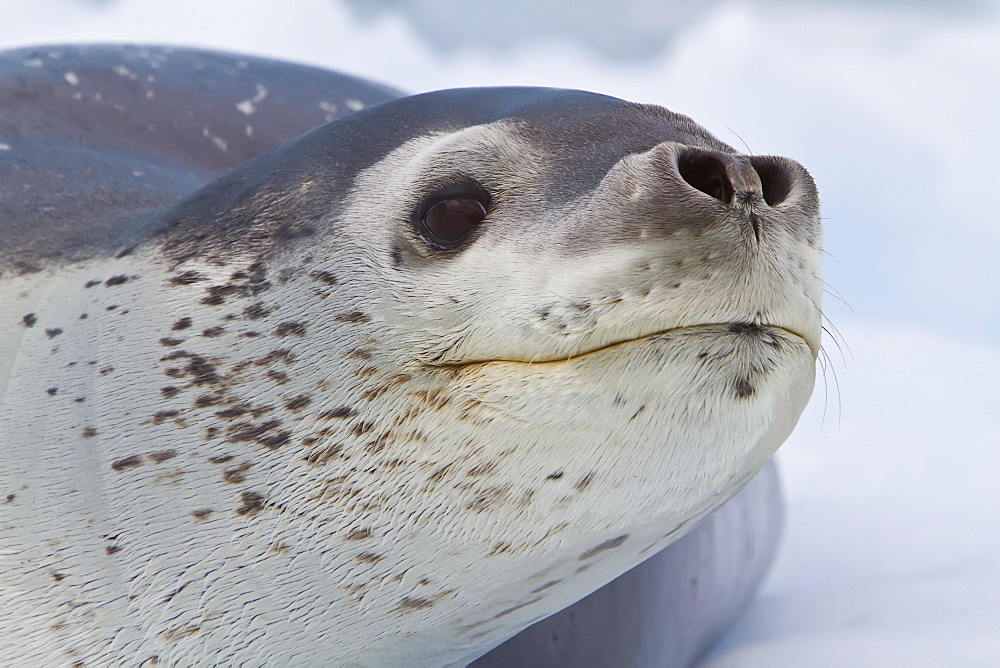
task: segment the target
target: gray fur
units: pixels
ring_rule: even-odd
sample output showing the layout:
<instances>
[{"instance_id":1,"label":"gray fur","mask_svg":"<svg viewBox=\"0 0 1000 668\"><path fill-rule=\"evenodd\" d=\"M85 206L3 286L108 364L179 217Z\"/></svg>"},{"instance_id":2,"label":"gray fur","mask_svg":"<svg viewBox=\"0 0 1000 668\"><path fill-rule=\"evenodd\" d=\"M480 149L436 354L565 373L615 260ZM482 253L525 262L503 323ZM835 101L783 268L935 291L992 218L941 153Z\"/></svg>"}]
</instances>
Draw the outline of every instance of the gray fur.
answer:
<instances>
[{"instance_id":1,"label":"gray fur","mask_svg":"<svg viewBox=\"0 0 1000 668\"><path fill-rule=\"evenodd\" d=\"M398 91L342 74L264 59L188 49L97 45L26 48L0 53L0 146L0 197L0 273L37 271L49 263L121 251L149 237L162 211L234 167L306 131L350 113L358 105L367 106L397 97Z\"/></svg>"}]
</instances>

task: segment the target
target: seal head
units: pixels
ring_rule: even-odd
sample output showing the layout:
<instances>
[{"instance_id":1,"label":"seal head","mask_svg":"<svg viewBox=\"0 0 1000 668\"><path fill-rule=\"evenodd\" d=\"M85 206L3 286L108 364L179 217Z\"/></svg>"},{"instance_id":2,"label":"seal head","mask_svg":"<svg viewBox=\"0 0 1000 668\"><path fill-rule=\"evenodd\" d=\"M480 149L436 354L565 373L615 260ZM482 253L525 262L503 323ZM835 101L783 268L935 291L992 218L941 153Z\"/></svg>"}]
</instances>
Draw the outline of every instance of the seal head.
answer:
<instances>
[{"instance_id":1,"label":"seal head","mask_svg":"<svg viewBox=\"0 0 1000 668\"><path fill-rule=\"evenodd\" d=\"M35 274L4 275L1 343L16 354L3 381L28 400L6 399L2 408L3 485L17 491L4 539L6 590L24 592L31 614L6 622L32 661L69 647L82 656L191 662L208 655L232 662L443 663L469 661L529 624L570 604L655 553L741 489L790 432L811 391L819 332L820 219L815 188L805 169L787 158L741 156L684 116L595 94L551 89L505 88L443 91L394 100L356 112L248 161L164 212L110 221L120 230ZM68 548L44 547L58 535Z\"/></svg>"}]
</instances>

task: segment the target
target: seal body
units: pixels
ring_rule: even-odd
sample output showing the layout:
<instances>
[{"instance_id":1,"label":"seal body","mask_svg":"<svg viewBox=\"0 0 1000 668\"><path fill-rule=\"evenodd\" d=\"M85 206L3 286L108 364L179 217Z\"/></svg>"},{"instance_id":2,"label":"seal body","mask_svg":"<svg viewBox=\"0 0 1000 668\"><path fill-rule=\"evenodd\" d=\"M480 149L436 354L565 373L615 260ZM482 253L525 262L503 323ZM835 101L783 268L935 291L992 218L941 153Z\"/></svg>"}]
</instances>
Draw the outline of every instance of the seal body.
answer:
<instances>
[{"instance_id":1,"label":"seal body","mask_svg":"<svg viewBox=\"0 0 1000 668\"><path fill-rule=\"evenodd\" d=\"M667 545L741 489L787 436L809 396L818 341L820 228L815 188L804 168L787 159L740 156L687 118L664 110L579 91L509 88L444 91L393 100L352 113L245 163L187 196L183 166L168 163L145 199L105 197L135 156L120 147L97 158L96 174L113 162L111 181L94 178L79 221L6 220L0 284L0 421L5 659L16 662L439 664L470 661L517 631L581 598ZM453 246L439 242L429 209L476 201L484 214ZM28 194L7 190L11 211L33 211ZM25 150L20 170L59 161ZM3 143L16 161L31 132Z\"/></svg>"},{"instance_id":2,"label":"seal body","mask_svg":"<svg viewBox=\"0 0 1000 668\"><path fill-rule=\"evenodd\" d=\"M503 668L507 666L581 668L607 666L691 666L710 649L750 601L776 554L784 514L776 467L772 460L740 493L671 545L594 593L526 629L471 664L471 668Z\"/></svg>"}]
</instances>

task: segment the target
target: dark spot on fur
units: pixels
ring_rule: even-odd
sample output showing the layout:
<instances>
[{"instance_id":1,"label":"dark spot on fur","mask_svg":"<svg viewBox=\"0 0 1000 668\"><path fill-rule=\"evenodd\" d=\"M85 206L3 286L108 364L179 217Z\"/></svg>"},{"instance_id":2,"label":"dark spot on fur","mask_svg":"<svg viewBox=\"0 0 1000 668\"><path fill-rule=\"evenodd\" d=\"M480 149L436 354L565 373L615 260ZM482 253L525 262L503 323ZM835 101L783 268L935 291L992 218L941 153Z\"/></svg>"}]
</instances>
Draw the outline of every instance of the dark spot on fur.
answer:
<instances>
[{"instance_id":1,"label":"dark spot on fur","mask_svg":"<svg viewBox=\"0 0 1000 668\"><path fill-rule=\"evenodd\" d=\"M293 398L287 399L284 403L285 408L295 411L299 410L311 404L312 399L309 395L301 394Z\"/></svg>"},{"instance_id":2,"label":"dark spot on fur","mask_svg":"<svg viewBox=\"0 0 1000 668\"><path fill-rule=\"evenodd\" d=\"M377 454L385 449L388 442L388 440L384 438L380 438L370 442L365 445L365 451L371 454Z\"/></svg>"},{"instance_id":3,"label":"dark spot on fur","mask_svg":"<svg viewBox=\"0 0 1000 668\"><path fill-rule=\"evenodd\" d=\"M575 485L575 489L581 492L588 488L593 481L595 477L595 473L591 472L586 475Z\"/></svg>"},{"instance_id":4,"label":"dark spot on fur","mask_svg":"<svg viewBox=\"0 0 1000 668\"><path fill-rule=\"evenodd\" d=\"M331 410L323 412L317 416L321 419L344 419L356 416L357 412L352 408L348 406L342 406Z\"/></svg>"},{"instance_id":5,"label":"dark spot on fur","mask_svg":"<svg viewBox=\"0 0 1000 668\"><path fill-rule=\"evenodd\" d=\"M560 580L553 580L546 583L538 587L530 592L533 594L537 594L562 582L561 578Z\"/></svg>"},{"instance_id":6,"label":"dark spot on fur","mask_svg":"<svg viewBox=\"0 0 1000 668\"><path fill-rule=\"evenodd\" d=\"M493 471L497 466L499 462L493 461L479 464L468 470L466 474L469 477L479 477L487 474Z\"/></svg>"},{"instance_id":7,"label":"dark spot on fur","mask_svg":"<svg viewBox=\"0 0 1000 668\"><path fill-rule=\"evenodd\" d=\"M142 464L142 458L138 455L133 455L113 461L110 467L116 471L121 471L139 466Z\"/></svg>"},{"instance_id":8,"label":"dark spot on fur","mask_svg":"<svg viewBox=\"0 0 1000 668\"><path fill-rule=\"evenodd\" d=\"M120 545L111 545L105 547L105 551L107 555L112 555L118 552L122 549Z\"/></svg>"},{"instance_id":9,"label":"dark spot on fur","mask_svg":"<svg viewBox=\"0 0 1000 668\"><path fill-rule=\"evenodd\" d=\"M269 370L266 375L273 381L278 384L284 384L288 382L288 376L286 373L274 370Z\"/></svg>"},{"instance_id":10,"label":"dark spot on fur","mask_svg":"<svg viewBox=\"0 0 1000 668\"><path fill-rule=\"evenodd\" d=\"M189 270L170 278L169 283L173 285L187 285L202 281L209 280L199 272L191 270Z\"/></svg>"},{"instance_id":11,"label":"dark spot on fur","mask_svg":"<svg viewBox=\"0 0 1000 668\"><path fill-rule=\"evenodd\" d=\"M163 637L166 642L172 644L177 642L181 639L186 637L195 635L201 631L201 627L193 624L183 624L172 628L158 634Z\"/></svg>"},{"instance_id":12,"label":"dark spot on fur","mask_svg":"<svg viewBox=\"0 0 1000 668\"><path fill-rule=\"evenodd\" d=\"M321 282L327 285L333 286L338 283L336 276L328 271L314 271L309 275L315 280Z\"/></svg>"},{"instance_id":13,"label":"dark spot on fur","mask_svg":"<svg viewBox=\"0 0 1000 668\"><path fill-rule=\"evenodd\" d=\"M64 579L67 575L63 573L53 571L51 574L52 578L56 581L60 581Z\"/></svg>"},{"instance_id":14,"label":"dark spot on fur","mask_svg":"<svg viewBox=\"0 0 1000 668\"><path fill-rule=\"evenodd\" d=\"M372 564L383 559L384 558L380 555L368 552L357 554L355 558L359 561L366 563Z\"/></svg>"},{"instance_id":15,"label":"dark spot on fur","mask_svg":"<svg viewBox=\"0 0 1000 668\"><path fill-rule=\"evenodd\" d=\"M180 392L179 388L172 386L161 387L160 392L161 396L165 398L170 398L174 396Z\"/></svg>"},{"instance_id":16,"label":"dark spot on fur","mask_svg":"<svg viewBox=\"0 0 1000 668\"><path fill-rule=\"evenodd\" d=\"M274 335L278 337L285 337L291 335L301 337L306 335L306 324L299 322L285 322L279 324L274 330Z\"/></svg>"},{"instance_id":17,"label":"dark spot on fur","mask_svg":"<svg viewBox=\"0 0 1000 668\"><path fill-rule=\"evenodd\" d=\"M86 400L85 399L84 397L78 397L74 399L75 404L76 403L82 403Z\"/></svg>"},{"instance_id":18,"label":"dark spot on fur","mask_svg":"<svg viewBox=\"0 0 1000 668\"><path fill-rule=\"evenodd\" d=\"M385 383L365 392L360 396L367 401L372 401L383 395L385 393L389 391L395 385L392 383Z\"/></svg>"},{"instance_id":19,"label":"dark spot on fur","mask_svg":"<svg viewBox=\"0 0 1000 668\"><path fill-rule=\"evenodd\" d=\"M401 250L397 247L393 249L391 255L391 261L393 266L398 267L402 264L403 260L403 254Z\"/></svg>"},{"instance_id":20,"label":"dark spot on fur","mask_svg":"<svg viewBox=\"0 0 1000 668\"><path fill-rule=\"evenodd\" d=\"M28 313L22 317L21 324L24 326L29 328L34 326L37 322L37 316L33 313Z\"/></svg>"},{"instance_id":21,"label":"dark spot on fur","mask_svg":"<svg viewBox=\"0 0 1000 668\"><path fill-rule=\"evenodd\" d=\"M262 302L257 302L246 307L243 311L243 315L246 319L253 320L257 320L266 317L275 309L266 307Z\"/></svg>"},{"instance_id":22,"label":"dark spot on fur","mask_svg":"<svg viewBox=\"0 0 1000 668\"><path fill-rule=\"evenodd\" d=\"M446 476L452 465L453 464L447 464L440 467L436 470L428 477L431 482L439 482Z\"/></svg>"},{"instance_id":23,"label":"dark spot on fur","mask_svg":"<svg viewBox=\"0 0 1000 668\"><path fill-rule=\"evenodd\" d=\"M219 431L217 427L207 427L206 430L206 439L214 439Z\"/></svg>"},{"instance_id":24,"label":"dark spot on fur","mask_svg":"<svg viewBox=\"0 0 1000 668\"><path fill-rule=\"evenodd\" d=\"M204 408L209 406L216 405L223 401L224 397L221 393L212 393L203 395L197 398L194 403L194 406L200 408Z\"/></svg>"},{"instance_id":25,"label":"dark spot on fur","mask_svg":"<svg viewBox=\"0 0 1000 668\"><path fill-rule=\"evenodd\" d=\"M272 287L265 279L265 274L262 263L254 263L248 272L238 271L231 276L233 281L243 280L242 283L231 282L227 284L210 286L206 287L207 296L202 299L200 303L215 305L224 303L225 299L230 297L243 298L253 296Z\"/></svg>"},{"instance_id":26,"label":"dark spot on fur","mask_svg":"<svg viewBox=\"0 0 1000 668\"><path fill-rule=\"evenodd\" d=\"M108 366L99 370L99 375L106 375L111 373L115 370L113 366Z\"/></svg>"},{"instance_id":27,"label":"dark spot on fur","mask_svg":"<svg viewBox=\"0 0 1000 668\"><path fill-rule=\"evenodd\" d=\"M215 456L208 458L207 462L214 464L222 464L227 462L233 459L235 457L232 455L222 455L218 456Z\"/></svg>"},{"instance_id":28,"label":"dark spot on fur","mask_svg":"<svg viewBox=\"0 0 1000 668\"><path fill-rule=\"evenodd\" d=\"M84 285L84 287L88 289L96 286L101 284L101 280L88 280Z\"/></svg>"},{"instance_id":29,"label":"dark spot on fur","mask_svg":"<svg viewBox=\"0 0 1000 668\"><path fill-rule=\"evenodd\" d=\"M129 280L127 276L123 275L119 275L108 279L105 282L105 286L110 287L124 284Z\"/></svg>"},{"instance_id":30,"label":"dark spot on fur","mask_svg":"<svg viewBox=\"0 0 1000 668\"><path fill-rule=\"evenodd\" d=\"M82 432L82 436L85 438L90 438L96 436L98 432L95 428L89 427L85 427Z\"/></svg>"},{"instance_id":31,"label":"dark spot on fur","mask_svg":"<svg viewBox=\"0 0 1000 668\"><path fill-rule=\"evenodd\" d=\"M604 551L616 548L623 544L628 538L629 534L625 534L608 540L588 550L579 556L578 560L582 561L591 558Z\"/></svg>"},{"instance_id":32,"label":"dark spot on fur","mask_svg":"<svg viewBox=\"0 0 1000 668\"><path fill-rule=\"evenodd\" d=\"M176 450L165 450L149 454L147 456L153 463L158 464L178 456Z\"/></svg>"},{"instance_id":33,"label":"dark spot on fur","mask_svg":"<svg viewBox=\"0 0 1000 668\"><path fill-rule=\"evenodd\" d=\"M325 464L338 455L343 449L340 444L334 444L317 451L311 452L301 459L312 466L320 466Z\"/></svg>"},{"instance_id":34,"label":"dark spot on fur","mask_svg":"<svg viewBox=\"0 0 1000 668\"><path fill-rule=\"evenodd\" d=\"M120 307L116 304L115 305L111 305L106 307L106 311L113 311Z\"/></svg>"},{"instance_id":35,"label":"dark spot on fur","mask_svg":"<svg viewBox=\"0 0 1000 668\"><path fill-rule=\"evenodd\" d=\"M44 330L48 338L53 338L63 333L63 329L59 328L52 328Z\"/></svg>"},{"instance_id":36,"label":"dark spot on fur","mask_svg":"<svg viewBox=\"0 0 1000 668\"><path fill-rule=\"evenodd\" d=\"M87 313L82 313L79 317L80 320L84 320L88 318L89 317Z\"/></svg>"},{"instance_id":37,"label":"dark spot on fur","mask_svg":"<svg viewBox=\"0 0 1000 668\"><path fill-rule=\"evenodd\" d=\"M748 398L755 393L755 388L746 377L740 377L735 380L733 390L736 397L742 399Z\"/></svg>"},{"instance_id":38,"label":"dark spot on fur","mask_svg":"<svg viewBox=\"0 0 1000 668\"><path fill-rule=\"evenodd\" d=\"M215 367L204 358L199 356L193 356L189 364L185 369L193 378L192 382L199 384L216 382L220 379L215 372Z\"/></svg>"},{"instance_id":39,"label":"dark spot on fur","mask_svg":"<svg viewBox=\"0 0 1000 668\"><path fill-rule=\"evenodd\" d=\"M366 434L374 429L374 424L369 422L359 421L352 425L350 432L356 436L360 436Z\"/></svg>"},{"instance_id":40,"label":"dark spot on fur","mask_svg":"<svg viewBox=\"0 0 1000 668\"><path fill-rule=\"evenodd\" d=\"M246 414L251 412L251 408L245 404L241 404L217 411L216 410L215 416L225 419L232 419Z\"/></svg>"},{"instance_id":41,"label":"dark spot on fur","mask_svg":"<svg viewBox=\"0 0 1000 668\"><path fill-rule=\"evenodd\" d=\"M255 514L262 510L265 504L265 496L259 493L253 491L241 492L242 505L236 509L236 513L243 516Z\"/></svg>"},{"instance_id":42,"label":"dark spot on fur","mask_svg":"<svg viewBox=\"0 0 1000 668\"><path fill-rule=\"evenodd\" d=\"M223 470L222 475L222 479L226 482L236 484L241 483L245 481L245 473L255 465L251 462L244 462L244 463Z\"/></svg>"},{"instance_id":43,"label":"dark spot on fur","mask_svg":"<svg viewBox=\"0 0 1000 668\"><path fill-rule=\"evenodd\" d=\"M469 510L476 512L483 512L489 510L495 503L504 499L508 496L509 491L509 487L489 487L481 491L466 507Z\"/></svg>"},{"instance_id":44,"label":"dark spot on fur","mask_svg":"<svg viewBox=\"0 0 1000 668\"><path fill-rule=\"evenodd\" d=\"M294 353L287 349L274 349L263 357L254 361L255 366L266 366L277 361L281 361L286 364L291 364L295 359Z\"/></svg>"},{"instance_id":45,"label":"dark spot on fur","mask_svg":"<svg viewBox=\"0 0 1000 668\"><path fill-rule=\"evenodd\" d=\"M174 323L171 328L173 331L177 331L189 328L192 324L192 319L189 317L183 317Z\"/></svg>"},{"instance_id":46,"label":"dark spot on fur","mask_svg":"<svg viewBox=\"0 0 1000 668\"><path fill-rule=\"evenodd\" d=\"M55 387L51 387L46 390L46 391L49 396L53 396L57 394L59 388Z\"/></svg>"},{"instance_id":47,"label":"dark spot on fur","mask_svg":"<svg viewBox=\"0 0 1000 668\"><path fill-rule=\"evenodd\" d=\"M183 340L170 337L164 337L159 339L160 344L165 347L174 347L179 345L183 343Z\"/></svg>"},{"instance_id":48,"label":"dark spot on fur","mask_svg":"<svg viewBox=\"0 0 1000 668\"><path fill-rule=\"evenodd\" d=\"M551 480L555 480L559 479L563 477L564 473L563 471L560 471L553 473L546 476L546 479Z\"/></svg>"},{"instance_id":49,"label":"dark spot on fur","mask_svg":"<svg viewBox=\"0 0 1000 668\"><path fill-rule=\"evenodd\" d=\"M189 358L188 364L182 369L172 367L164 370L164 374L169 377L176 378L187 376L192 376L192 384L199 385L209 383L215 383L220 380L219 376L215 373L216 369L206 358L183 351L176 351L162 358L159 361L167 361L182 358Z\"/></svg>"},{"instance_id":50,"label":"dark spot on fur","mask_svg":"<svg viewBox=\"0 0 1000 668\"><path fill-rule=\"evenodd\" d=\"M209 338L215 338L220 336L224 334L225 328L221 326L216 326L209 328L202 330L202 336Z\"/></svg>"},{"instance_id":51,"label":"dark spot on fur","mask_svg":"<svg viewBox=\"0 0 1000 668\"><path fill-rule=\"evenodd\" d=\"M346 353L346 357L353 359L370 360L373 355L372 351L365 349L357 348L359 349L352 349Z\"/></svg>"},{"instance_id":52,"label":"dark spot on fur","mask_svg":"<svg viewBox=\"0 0 1000 668\"><path fill-rule=\"evenodd\" d=\"M704 352L699 353L697 357L700 359L702 359L708 356L709 353L706 351L702 351Z\"/></svg>"},{"instance_id":53,"label":"dark spot on fur","mask_svg":"<svg viewBox=\"0 0 1000 668\"><path fill-rule=\"evenodd\" d=\"M529 606L543 599L541 597L537 597L514 606L499 613L495 615L493 619L499 619L512 613L516 611Z\"/></svg>"},{"instance_id":54,"label":"dark spot on fur","mask_svg":"<svg viewBox=\"0 0 1000 668\"><path fill-rule=\"evenodd\" d=\"M401 600L397 609L397 610L404 611L419 610L428 608L433 606L433 602L427 599L423 598L406 597Z\"/></svg>"},{"instance_id":55,"label":"dark spot on fur","mask_svg":"<svg viewBox=\"0 0 1000 668\"><path fill-rule=\"evenodd\" d=\"M267 432L275 429L281 425L281 420L272 420L259 424L253 424L248 422L238 423L227 428L227 433L230 441L237 442L245 442L257 440Z\"/></svg>"},{"instance_id":56,"label":"dark spot on fur","mask_svg":"<svg viewBox=\"0 0 1000 668\"><path fill-rule=\"evenodd\" d=\"M372 536L372 532L368 529L354 529L348 534L347 539L350 540L359 540L366 539Z\"/></svg>"},{"instance_id":57,"label":"dark spot on fur","mask_svg":"<svg viewBox=\"0 0 1000 668\"><path fill-rule=\"evenodd\" d=\"M763 331L759 325L752 323L737 322L729 325L728 330L730 333L739 334L759 334Z\"/></svg>"},{"instance_id":58,"label":"dark spot on fur","mask_svg":"<svg viewBox=\"0 0 1000 668\"><path fill-rule=\"evenodd\" d=\"M15 499L16 498L16 494L12 493L6 495L4 503L5 505L8 504L12 503Z\"/></svg>"},{"instance_id":59,"label":"dark spot on fur","mask_svg":"<svg viewBox=\"0 0 1000 668\"><path fill-rule=\"evenodd\" d=\"M214 511L210 509L200 509L191 512L190 514L197 520L201 521L206 519L209 515L213 513Z\"/></svg>"},{"instance_id":60,"label":"dark spot on fur","mask_svg":"<svg viewBox=\"0 0 1000 668\"><path fill-rule=\"evenodd\" d=\"M287 443L290 439L291 435L290 431L285 430L278 433L258 438L256 442L271 449L276 449Z\"/></svg>"},{"instance_id":61,"label":"dark spot on fur","mask_svg":"<svg viewBox=\"0 0 1000 668\"><path fill-rule=\"evenodd\" d=\"M158 411L152 418L152 424L157 425L161 424L167 420L176 417L181 413L177 410Z\"/></svg>"},{"instance_id":62,"label":"dark spot on fur","mask_svg":"<svg viewBox=\"0 0 1000 668\"><path fill-rule=\"evenodd\" d=\"M334 321L338 322L361 323L365 323L370 322L370 317L359 311L352 311L354 312L340 314L335 317Z\"/></svg>"}]
</instances>

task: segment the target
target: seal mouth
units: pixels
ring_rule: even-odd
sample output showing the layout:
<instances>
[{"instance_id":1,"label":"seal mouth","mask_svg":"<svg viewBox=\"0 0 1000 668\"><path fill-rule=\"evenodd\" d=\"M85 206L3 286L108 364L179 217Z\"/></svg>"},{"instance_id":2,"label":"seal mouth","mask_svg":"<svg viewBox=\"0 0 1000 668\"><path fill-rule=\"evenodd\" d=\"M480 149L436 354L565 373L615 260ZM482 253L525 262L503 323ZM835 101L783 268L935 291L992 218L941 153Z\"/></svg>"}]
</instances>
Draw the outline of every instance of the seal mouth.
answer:
<instances>
[{"instance_id":1,"label":"seal mouth","mask_svg":"<svg viewBox=\"0 0 1000 668\"><path fill-rule=\"evenodd\" d=\"M803 342L816 356L819 344L811 338L793 329L778 325L740 321L733 322L705 323L669 328L629 339L618 341L596 348L585 350L561 357L525 360L507 359L502 358L432 364L428 366L442 368L458 368L480 364L499 363L518 363L531 365L563 363L600 353L622 346L666 336L690 335L710 333L765 339L771 345L775 345L774 336Z\"/></svg>"},{"instance_id":2,"label":"seal mouth","mask_svg":"<svg viewBox=\"0 0 1000 668\"><path fill-rule=\"evenodd\" d=\"M650 339L661 336L682 335L710 332L714 330L718 333L729 334L740 336L762 338L777 334L783 337L799 340L806 344L815 355L818 347L808 336L787 327L765 323L758 323L742 321L733 322L706 323L676 327L663 330L631 339L617 342L575 355L566 359L571 359L606 350L622 345Z\"/></svg>"}]
</instances>

